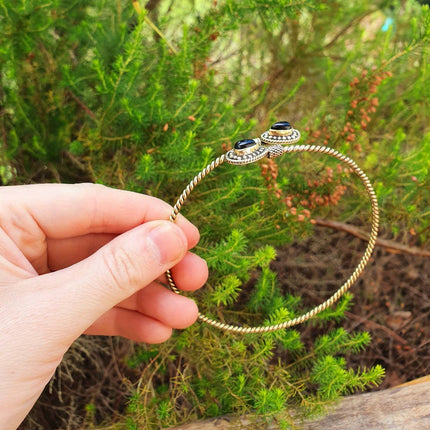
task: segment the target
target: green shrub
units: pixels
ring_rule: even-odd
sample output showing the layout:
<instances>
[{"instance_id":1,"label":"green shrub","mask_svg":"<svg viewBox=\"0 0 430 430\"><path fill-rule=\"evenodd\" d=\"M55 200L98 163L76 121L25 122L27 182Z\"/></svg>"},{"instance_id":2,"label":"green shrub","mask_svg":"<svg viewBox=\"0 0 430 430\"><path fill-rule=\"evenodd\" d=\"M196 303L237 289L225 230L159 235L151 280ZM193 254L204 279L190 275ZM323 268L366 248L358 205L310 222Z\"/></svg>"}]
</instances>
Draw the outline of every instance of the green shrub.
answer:
<instances>
[{"instance_id":1,"label":"green shrub","mask_svg":"<svg viewBox=\"0 0 430 430\"><path fill-rule=\"evenodd\" d=\"M186 185L201 169L241 138L257 136L276 119L290 119L303 133L303 142L329 145L353 157L374 182L382 208L383 229L398 238L406 232L418 236L422 244L428 243L430 146L428 70L429 10L413 1L290 1L230 0L215 2L159 1L150 13L138 2L73 2L54 0L47 3L20 0L0 3L0 25L1 133L0 172L3 183L92 180L112 186L154 195L173 203ZM368 333L347 333L336 326L353 298L348 294L336 306L320 315L316 322L327 327L326 334L315 335L314 344L304 344L298 329L258 335L233 335L198 323L157 348L142 346L128 365L143 369L139 387L130 393L125 428L158 428L187 420L228 413L250 413L276 419L287 429L298 416L321 412L329 400L379 383L384 373L380 366L357 371L346 368L345 355L358 353L371 341ZM196 188L182 212L201 229L202 239L195 251L208 260L211 275L207 285L195 296L203 313L238 324L273 324L305 312L301 298L285 293L270 265L276 256L276 247L312 233L312 218L322 216L368 223L370 210L359 181L330 159L304 153L241 167L222 165ZM396 19L387 31L380 31L386 17L392 14Z\"/></svg>"}]
</instances>

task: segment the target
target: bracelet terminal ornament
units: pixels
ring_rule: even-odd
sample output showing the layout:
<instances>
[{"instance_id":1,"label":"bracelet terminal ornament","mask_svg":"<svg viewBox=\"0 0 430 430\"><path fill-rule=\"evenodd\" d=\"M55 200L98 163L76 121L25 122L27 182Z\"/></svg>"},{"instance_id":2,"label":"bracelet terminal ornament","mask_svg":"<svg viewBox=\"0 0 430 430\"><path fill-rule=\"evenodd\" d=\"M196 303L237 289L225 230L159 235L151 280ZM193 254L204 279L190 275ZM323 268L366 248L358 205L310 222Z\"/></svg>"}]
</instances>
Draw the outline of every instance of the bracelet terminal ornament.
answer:
<instances>
[{"instance_id":1,"label":"bracelet terminal ornament","mask_svg":"<svg viewBox=\"0 0 430 430\"><path fill-rule=\"evenodd\" d=\"M375 192L367 176L352 159L327 146L303 145L295 145L300 139L300 132L292 127L290 123L285 121L278 121L270 129L262 134L259 138L239 140L231 150L217 158L196 175L184 190L174 206L169 219L174 222L184 203L196 185L217 167L225 162L234 165L243 165L255 162L266 157L271 159L288 153L301 152L309 152L326 154L337 159L347 165L359 178L365 187L371 206L371 230L366 248L358 264L351 275L332 296L319 305L302 315L275 325L249 327L229 324L212 319L199 312L198 319L223 330L239 333L258 333L274 331L289 328L302 323L308 320L334 304L353 284L358 278L369 261L375 245L379 226L379 209ZM173 292L181 294L176 286L170 269L166 273L169 286Z\"/></svg>"}]
</instances>

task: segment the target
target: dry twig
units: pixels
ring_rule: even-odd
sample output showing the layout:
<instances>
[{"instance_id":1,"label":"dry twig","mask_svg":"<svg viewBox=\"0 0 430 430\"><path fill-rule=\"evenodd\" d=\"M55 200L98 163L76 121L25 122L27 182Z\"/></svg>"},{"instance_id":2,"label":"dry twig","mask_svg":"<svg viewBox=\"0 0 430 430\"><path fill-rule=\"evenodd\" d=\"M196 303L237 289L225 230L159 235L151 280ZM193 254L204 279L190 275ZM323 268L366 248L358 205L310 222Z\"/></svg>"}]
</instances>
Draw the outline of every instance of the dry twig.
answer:
<instances>
[{"instance_id":1,"label":"dry twig","mask_svg":"<svg viewBox=\"0 0 430 430\"><path fill-rule=\"evenodd\" d=\"M418 256L430 257L430 250L422 249L418 247L412 247L389 240L378 238L375 245L386 248L388 252L399 254L407 254L411 255ZM314 224L319 226L332 228L333 229L346 232L359 238L366 241L368 240L368 234L357 227L341 222L318 218L314 220Z\"/></svg>"}]
</instances>

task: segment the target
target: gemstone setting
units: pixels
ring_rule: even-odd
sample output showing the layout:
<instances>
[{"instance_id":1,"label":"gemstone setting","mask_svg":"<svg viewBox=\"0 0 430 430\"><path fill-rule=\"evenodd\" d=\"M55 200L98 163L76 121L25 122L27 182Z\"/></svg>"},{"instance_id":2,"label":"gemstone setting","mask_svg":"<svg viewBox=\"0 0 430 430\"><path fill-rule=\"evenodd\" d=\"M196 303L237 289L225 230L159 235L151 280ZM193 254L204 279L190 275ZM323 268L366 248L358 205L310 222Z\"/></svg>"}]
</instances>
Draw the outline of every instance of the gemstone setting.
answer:
<instances>
[{"instance_id":1,"label":"gemstone setting","mask_svg":"<svg viewBox=\"0 0 430 430\"><path fill-rule=\"evenodd\" d=\"M254 139L245 139L237 141L234 145L233 149L226 153L226 160L229 164L233 164L240 165L249 164L266 157L268 153L268 149L265 145L261 145L261 141L258 137Z\"/></svg>"},{"instance_id":2,"label":"gemstone setting","mask_svg":"<svg viewBox=\"0 0 430 430\"><path fill-rule=\"evenodd\" d=\"M286 121L278 121L271 126L271 130L281 131L285 131L292 130L292 127L290 123Z\"/></svg>"},{"instance_id":3,"label":"gemstone setting","mask_svg":"<svg viewBox=\"0 0 430 430\"><path fill-rule=\"evenodd\" d=\"M289 135L292 133L293 129L292 125L288 122L286 121L279 121L274 123L271 127L269 131L269 134L275 136L284 136Z\"/></svg>"},{"instance_id":4,"label":"gemstone setting","mask_svg":"<svg viewBox=\"0 0 430 430\"><path fill-rule=\"evenodd\" d=\"M237 141L234 145L234 149L240 151L242 151L246 149L249 149L257 145L257 142L253 139L244 139Z\"/></svg>"},{"instance_id":5,"label":"gemstone setting","mask_svg":"<svg viewBox=\"0 0 430 430\"><path fill-rule=\"evenodd\" d=\"M278 121L273 124L269 130L263 133L260 137L263 144L274 145L279 144L283 145L295 143L299 141L301 136L299 131L293 128L290 122L284 121Z\"/></svg>"}]
</instances>

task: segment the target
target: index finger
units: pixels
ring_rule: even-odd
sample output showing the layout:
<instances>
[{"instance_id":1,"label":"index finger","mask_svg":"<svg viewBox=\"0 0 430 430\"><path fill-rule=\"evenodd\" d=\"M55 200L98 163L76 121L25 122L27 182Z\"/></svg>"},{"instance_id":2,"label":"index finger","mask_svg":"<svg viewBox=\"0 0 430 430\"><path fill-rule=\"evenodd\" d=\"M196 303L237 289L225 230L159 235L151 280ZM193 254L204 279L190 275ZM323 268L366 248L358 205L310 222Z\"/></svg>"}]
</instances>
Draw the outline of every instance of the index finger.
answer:
<instances>
[{"instance_id":1,"label":"index finger","mask_svg":"<svg viewBox=\"0 0 430 430\"><path fill-rule=\"evenodd\" d=\"M115 189L96 184L85 183L87 184L40 184L3 188L5 198L9 197L9 203L23 205L47 237L53 239L61 239L95 233L107 233L120 234L148 221L168 219L172 210L171 206L158 198L133 192ZM197 243L199 236L197 228L183 217L178 217L177 224L184 230L191 248Z\"/></svg>"}]
</instances>

